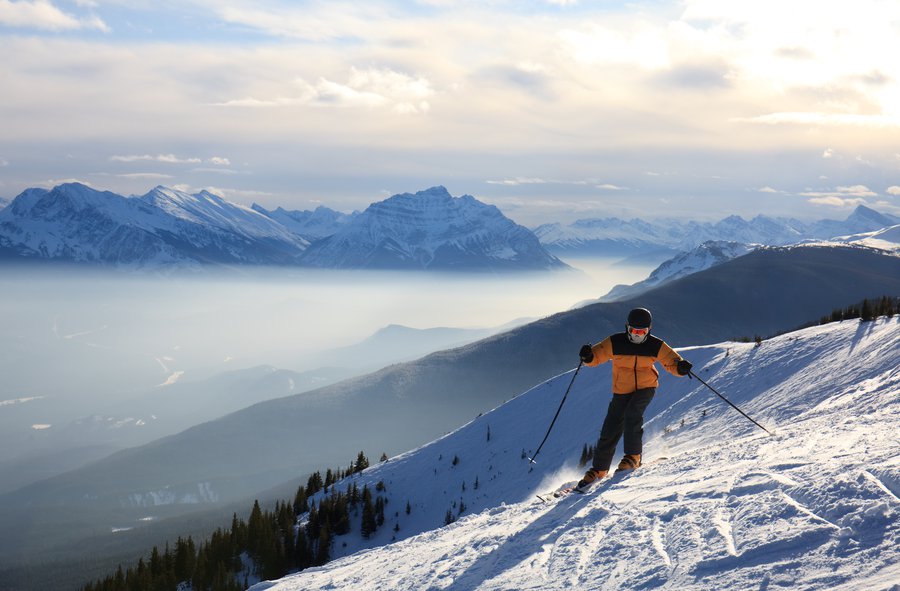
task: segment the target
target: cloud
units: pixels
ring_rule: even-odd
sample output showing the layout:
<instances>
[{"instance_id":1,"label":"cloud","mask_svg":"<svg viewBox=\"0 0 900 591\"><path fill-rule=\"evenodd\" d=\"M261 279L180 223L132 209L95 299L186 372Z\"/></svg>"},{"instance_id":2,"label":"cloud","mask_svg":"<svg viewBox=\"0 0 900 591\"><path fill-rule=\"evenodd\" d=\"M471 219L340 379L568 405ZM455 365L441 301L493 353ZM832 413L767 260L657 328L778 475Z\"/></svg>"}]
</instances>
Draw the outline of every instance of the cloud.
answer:
<instances>
[{"instance_id":1,"label":"cloud","mask_svg":"<svg viewBox=\"0 0 900 591\"><path fill-rule=\"evenodd\" d=\"M164 174L159 173L146 172L142 173L131 173L114 175L120 178L137 179L169 179L174 178L170 175Z\"/></svg>"},{"instance_id":2,"label":"cloud","mask_svg":"<svg viewBox=\"0 0 900 591\"><path fill-rule=\"evenodd\" d=\"M817 205L824 205L843 208L846 207L854 207L861 204L865 204L867 200L860 198L843 198L839 196L832 195L832 196L815 197L808 199L808 202Z\"/></svg>"},{"instance_id":3,"label":"cloud","mask_svg":"<svg viewBox=\"0 0 900 591\"><path fill-rule=\"evenodd\" d=\"M746 123L757 123L771 125L802 125L837 126L872 127L879 128L896 127L900 126L900 117L886 114L831 113L821 112L777 112L753 117L741 117L731 118L731 122Z\"/></svg>"},{"instance_id":4,"label":"cloud","mask_svg":"<svg viewBox=\"0 0 900 591\"><path fill-rule=\"evenodd\" d=\"M628 190L628 188L619 186L614 184L606 183L593 179L577 180L567 180L547 179L536 177L516 177L512 178L497 180L487 180L486 184L506 186L541 185L549 184L560 185L591 186L597 189L615 191L619 191Z\"/></svg>"},{"instance_id":5,"label":"cloud","mask_svg":"<svg viewBox=\"0 0 900 591\"><path fill-rule=\"evenodd\" d=\"M487 184L509 186L534 185L546 184L551 181L534 177L516 177L511 179L491 180L486 180Z\"/></svg>"},{"instance_id":6,"label":"cloud","mask_svg":"<svg viewBox=\"0 0 900 591\"><path fill-rule=\"evenodd\" d=\"M765 186L758 189L757 190L758 192L763 193L777 193L781 192L769 186Z\"/></svg>"},{"instance_id":7,"label":"cloud","mask_svg":"<svg viewBox=\"0 0 900 591\"><path fill-rule=\"evenodd\" d=\"M826 148L822 155L823 160L824 159L829 159L833 157L834 153L833 149L831 148Z\"/></svg>"},{"instance_id":8,"label":"cloud","mask_svg":"<svg viewBox=\"0 0 900 591\"><path fill-rule=\"evenodd\" d=\"M48 0L21 0L17 1L5 0L0 0L0 25L16 28L25 28L54 31L59 31L85 29L95 29L106 32L110 29L102 20L94 16L82 19L70 15L57 8Z\"/></svg>"},{"instance_id":9,"label":"cloud","mask_svg":"<svg viewBox=\"0 0 900 591\"><path fill-rule=\"evenodd\" d=\"M877 194L864 185L854 185L852 186L839 186L833 191L816 192L810 191L799 193L803 196L821 197L828 196L841 196L864 197L870 197L877 196Z\"/></svg>"},{"instance_id":10,"label":"cloud","mask_svg":"<svg viewBox=\"0 0 900 591\"><path fill-rule=\"evenodd\" d=\"M896 196L900 196L900 186L898 186L894 185L887 188L886 191L888 194Z\"/></svg>"},{"instance_id":11,"label":"cloud","mask_svg":"<svg viewBox=\"0 0 900 591\"><path fill-rule=\"evenodd\" d=\"M279 37L296 38L314 41L320 41L332 39L342 36L341 28L335 26L333 21L311 14L304 14L300 12L288 13L284 12L268 11L256 8L244 8L233 6L227 6L218 9L218 15L225 22L257 30L266 34Z\"/></svg>"},{"instance_id":12,"label":"cloud","mask_svg":"<svg viewBox=\"0 0 900 591\"><path fill-rule=\"evenodd\" d=\"M654 27L645 26L633 32L625 31L594 24L585 29L569 29L561 31L559 35L565 49L579 62L586 64L636 65L643 68L653 70L669 67L670 60L669 49L664 35Z\"/></svg>"},{"instance_id":13,"label":"cloud","mask_svg":"<svg viewBox=\"0 0 900 591\"><path fill-rule=\"evenodd\" d=\"M216 168L202 167L198 168L191 169L191 172L210 173L222 174L227 175L233 175L242 174L238 171L226 168Z\"/></svg>"},{"instance_id":14,"label":"cloud","mask_svg":"<svg viewBox=\"0 0 900 591\"><path fill-rule=\"evenodd\" d=\"M431 107L428 98L435 94L429 80L393 70L389 68L371 68L363 70L351 66L347 81L341 84L321 76L314 85L301 78L295 80L295 87L300 91L293 96L262 99L253 97L227 101L215 105L230 107L273 107L299 105L308 105L326 107L350 107L373 108L390 106L397 114L418 114L427 113Z\"/></svg>"},{"instance_id":15,"label":"cloud","mask_svg":"<svg viewBox=\"0 0 900 591\"><path fill-rule=\"evenodd\" d=\"M681 64L664 71L655 77L656 82L662 86L702 90L710 90L728 88L731 84L729 77L730 68L725 62L706 64Z\"/></svg>"},{"instance_id":16,"label":"cloud","mask_svg":"<svg viewBox=\"0 0 900 591\"><path fill-rule=\"evenodd\" d=\"M173 154L161 154L157 155L118 155L109 157L109 161L124 162L151 161L174 164L197 164L203 161L199 158L180 158Z\"/></svg>"},{"instance_id":17,"label":"cloud","mask_svg":"<svg viewBox=\"0 0 900 591\"><path fill-rule=\"evenodd\" d=\"M0 167L6 167L10 165L9 161L2 157L0 157Z\"/></svg>"},{"instance_id":18,"label":"cloud","mask_svg":"<svg viewBox=\"0 0 900 591\"><path fill-rule=\"evenodd\" d=\"M800 193L800 196L809 197L808 202L813 204L840 207L849 207L867 203L866 197L876 197L877 193L873 192L866 185L854 185L852 186L838 186L832 191L808 191Z\"/></svg>"},{"instance_id":19,"label":"cloud","mask_svg":"<svg viewBox=\"0 0 900 591\"><path fill-rule=\"evenodd\" d=\"M219 166L228 166L231 164L229 159L224 157L219 157L215 156L208 159L207 162L214 165Z\"/></svg>"}]
</instances>

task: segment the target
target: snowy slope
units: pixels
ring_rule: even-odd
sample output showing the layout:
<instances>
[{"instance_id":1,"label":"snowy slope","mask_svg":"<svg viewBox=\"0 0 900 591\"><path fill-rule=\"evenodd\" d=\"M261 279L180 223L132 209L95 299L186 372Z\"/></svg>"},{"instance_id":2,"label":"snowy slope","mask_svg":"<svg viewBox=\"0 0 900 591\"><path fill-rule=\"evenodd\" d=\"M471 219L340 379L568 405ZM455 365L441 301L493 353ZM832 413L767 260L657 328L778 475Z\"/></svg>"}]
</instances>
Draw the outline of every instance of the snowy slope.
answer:
<instances>
[{"instance_id":1,"label":"snowy slope","mask_svg":"<svg viewBox=\"0 0 900 591\"><path fill-rule=\"evenodd\" d=\"M182 191L162 186L158 186L138 199L163 211L180 220L252 239L272 239L296 244L301 249L307 246L283 226L263 214L248 207L230 202L205 190L193 195Z\"/></svg>"},{"instance_id":2,"label":"snowy slope","mask_svg":"<svg viewBox=\"0 0 900 591\"><path fill-rule=\"evenodd\" d=\"M367 542L354 533L335 539L333 553L350 556L252 589L287 591L321 589L551 589L727 589L896 590L900 579L900 395L900 317L865 323L851 321L807 329L765 341L760 345L730 343L681 350L695 364L695 372L776 434L769 437L694 380L663 376L660 390L648 409L644 453L649 464L631 476L607 480L590 496L572 496L546 504L533 497L581 473L574 464L584 443L593 443L609 397L609 366L581 369L554 430L532 472L523 456L538 444L573 375L571 371L540 385L438 441L374 467L354 477L360 487L383 481L388 499L386 524ZM467 508L453 525L441 526L448 508L456 515L461 501Z\"/></svg>"},{"instance_id":3,"label":"snowy slope","mask_svg":"<svg viewBox=\"0 0 900 591\"><path fill-rule=\"evenodd\" d=\"M900 225L895 225L878 231L856 234L839 239L840 242L845 242L874 248L900 255Z\"/></svg>"}]
</instances>

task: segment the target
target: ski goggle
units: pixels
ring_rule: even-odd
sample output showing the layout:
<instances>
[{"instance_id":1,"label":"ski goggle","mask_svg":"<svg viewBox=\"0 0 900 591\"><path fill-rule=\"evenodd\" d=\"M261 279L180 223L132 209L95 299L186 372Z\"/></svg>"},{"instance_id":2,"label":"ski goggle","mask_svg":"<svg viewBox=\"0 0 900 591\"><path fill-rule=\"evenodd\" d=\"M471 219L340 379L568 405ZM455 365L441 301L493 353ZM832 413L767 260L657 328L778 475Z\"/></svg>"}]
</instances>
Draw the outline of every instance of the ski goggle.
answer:
<instances>
[{"instance_id":1,"label":"ski goggle","mask_svg":"<svg viewBox=\"0 0 900 591\"><path fill-rule=\"evenodd\" d=\"M649 328L638 328L627 326L628 330L630 334L637 336L643 336L649 334Z\"/></svg>"}]
</instances>

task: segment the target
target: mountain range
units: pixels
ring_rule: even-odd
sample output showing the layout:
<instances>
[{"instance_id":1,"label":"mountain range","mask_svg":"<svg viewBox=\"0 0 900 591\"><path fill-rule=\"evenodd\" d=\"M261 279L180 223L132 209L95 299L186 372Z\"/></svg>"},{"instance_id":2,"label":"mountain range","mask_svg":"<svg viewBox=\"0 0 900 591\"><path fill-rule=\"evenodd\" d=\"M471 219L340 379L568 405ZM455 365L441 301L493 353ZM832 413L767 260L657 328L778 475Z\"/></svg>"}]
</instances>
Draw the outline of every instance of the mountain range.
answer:
<instances>
[{"instance_id":1,"label":"mountain range","mask_svg":"<svg viewBox=\"0 0 900 591\"><path fill-rule=\"evenodd\" d=\"M268 210L257 204L247 208L205 191L194 194L160 186L142 196L127 197L70 182L51 189L27 189L0 211L0 261L47 261L88 264L127 269L199 269L211 265L266 265L328 268L487 271L547 270L569 268L555 256L635 257L658 263L708 242L773 245L784 245L875 231L900 224L900 218L860 205L843 221L823 220L812 222L758 215L749 221L734 215L714 223L669 219L653 221L611 218L583 219L570 224L548 223L531 230L516 224L497 209L470 196L454 197L441 185L414 194L402 193L372 204L363 211L344 214L322 206L313 211Z\"/></svg>"},{"instance_id":2,"label":"mountain range","mask_svg":"<svg viewBox=\"0 0 900 591\"><path fill-rule=\"evenodd\" d=\"M344 215L322 207L313 212L268 211L258 205L250 208L235 204L205 191L193 195L161 186L140 197L125 197L72 182L49 189L27 189L0 212L0 259L85 263L117 268L140 269L199 268L205 265L254 265L305 266L327 268L492 271L567 269L566 265L545 251L531 231L510 221L500 211L469 196L455 198L442 186L417 193L397 195L376 203L357 215Z\"/></svg>"},{"instance_id":3,"label":"mountain range","mask_svg":"<svg viewBox=\"0 0 900 591\"><path fill-rule=\"evenodd\" d=\"M708 241L777 246L799 243L805 240L819 240L874 231L900 224L900 217L880 213L860 204L844 221L822 220L811 222L759 215L748 221L738 216L730 216L714 223L668 219L649 222L641 219L623 220L616 218L581 219L570 224L550 223L539 226L533 230L542 243L549 251L559 255L577 256L581 255L628 256L650 255L661 261L678 252L689 251Z\"/></svg>"},{"instance_id":4,"label":"mountain range","mask_svg":"<svg viewBox=\"0 0 900 591\"><path fill-rule=\"evenodd\" d=\"M242 206L231 203L206 191L193 195L159 186L143 196L127 198L110 192L102 192L77 183L59 185L52 190L28 189L0 212L0 257L19 257L129 268L156 268L172 266L196 267L203 264L294 264L307 245L306 241L264 215Z\"/></svg>"}]
</instances>

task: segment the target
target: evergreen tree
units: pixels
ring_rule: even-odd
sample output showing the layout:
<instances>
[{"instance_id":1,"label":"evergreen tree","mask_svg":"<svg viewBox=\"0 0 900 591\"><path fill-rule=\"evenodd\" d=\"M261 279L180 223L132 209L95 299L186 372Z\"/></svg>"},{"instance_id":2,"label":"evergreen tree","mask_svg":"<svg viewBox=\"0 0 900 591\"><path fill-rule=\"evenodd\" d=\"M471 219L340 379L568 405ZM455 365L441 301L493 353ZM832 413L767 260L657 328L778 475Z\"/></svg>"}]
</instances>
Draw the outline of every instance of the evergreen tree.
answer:
<instances>
[{"instance_id":1,"label":"evergreen tree","mask_svg":"<svg viewBox=\"0 0 900 591\"><path fill-rule=\"evenodd\" d=\"M363 505L362 512L361 533L364 538L368 539L374 534L377 528L376 515L375 507L373 503L371 493L367 486L364 486L362 494L362 501Z\"/></svg>"},{"instance_id":2,"label":"evergreen tree","mask_svg":"<svg viewBox=\"0 0 900 591\"><path fill-rule=\"evenodd\" d=\"M369 460L365 455L363 451L360 451L357 457L354 467L354 472L361 472L369 467Z\"/></svg>"},{"instance_id":3,"label":"evergreen tree","mask_svg":"<svg viewBox=\"0 0 900 591\"><path fill-rule=\"evenodd\" d=\"M314 565L319 566L326 564L330 559L330 553L331 537L328 527L322 527L320 529Z\"/></svg>"},{"instance_id":4,"label":"evergreen tree","mask_svg":"<svg viewBox=\"0 0 900 591\"><path fill-rule=\"evenodd\" d=\"M385 520L384 510L385 508L385 501L383 497L379 495L376 500L375 505L375 511L376 525L379 527L383 525Z\"/></svg>"},{"instance_id":5,"label":"evergreen tree","mask_svg":"<svg viewBox=\"0 0 900 591\"><path fill-rule=\"evenodd\" d=\"M308 505L308 497L307 493L306 488L301 485L298 490L295 496L294 503L294 510L297 515L305 513L309 510Z\"/></svg>"},{"instance_id":6,"label":"evergreen tree","mask_svg":"<svg viewBox=\"0 0 900 591\"><path fill-rule=\"evenodd\" d=\"M873 320L875 316L873 310L872 306L868 299L864 299L862 303L861 309L860 316L861 321L865 322Z\"/></svg>"}]
</instances>

